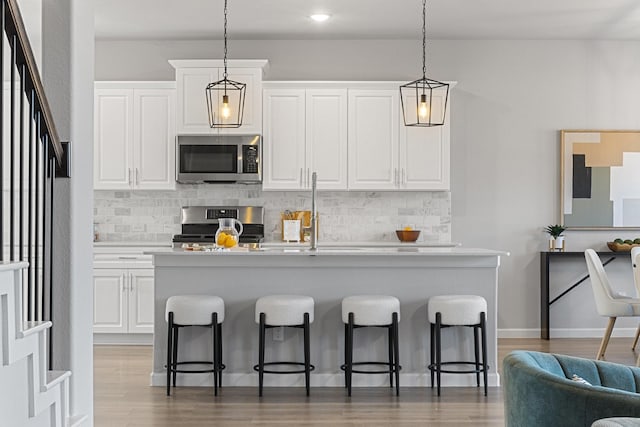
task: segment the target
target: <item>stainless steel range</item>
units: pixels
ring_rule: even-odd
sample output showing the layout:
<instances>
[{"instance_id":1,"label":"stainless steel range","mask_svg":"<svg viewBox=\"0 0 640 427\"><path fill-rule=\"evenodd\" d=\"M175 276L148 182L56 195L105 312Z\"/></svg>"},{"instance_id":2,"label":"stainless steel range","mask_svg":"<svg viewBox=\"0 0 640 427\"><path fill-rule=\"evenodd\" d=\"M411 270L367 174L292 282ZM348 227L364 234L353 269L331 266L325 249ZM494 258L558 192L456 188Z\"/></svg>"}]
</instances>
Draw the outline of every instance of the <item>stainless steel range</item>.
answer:
<instances>
[{"instance_id":1,"label":"stainless steel range","mask_svg":"<svg viewBox=\"0 0 640 427\"><path fill-rule=\"evenodd\" d=\"M187 207L183 207L181 216L182 234L173 235L173 247L180 247L184 244L215 244L215 234L219 227L218 219L223 218L235 218L243 224L244 230L239 240L240 245L246 245L257 244L263 241L264 237L264 209L261 207L249 206L191 206Z\"/></svg>"}]
</instances>

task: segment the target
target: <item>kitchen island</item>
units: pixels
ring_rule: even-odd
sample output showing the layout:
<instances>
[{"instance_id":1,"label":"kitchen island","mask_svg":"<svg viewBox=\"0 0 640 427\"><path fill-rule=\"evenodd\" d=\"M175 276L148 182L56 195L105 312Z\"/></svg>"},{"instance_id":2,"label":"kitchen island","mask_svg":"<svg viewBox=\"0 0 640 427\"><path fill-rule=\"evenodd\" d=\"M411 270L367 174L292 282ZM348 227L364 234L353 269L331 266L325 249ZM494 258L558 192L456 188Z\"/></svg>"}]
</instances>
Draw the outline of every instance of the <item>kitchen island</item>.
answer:
<instances>
[{"instance_id":1,"label":"kitchen island","mask_svg":"<svg viewBox=\"0 0 640 427\"><path fill-rule=\"evenodd\" d=\"M424 386L430 384L429 361L429 328L426 309L427 300L430 296L446 294L470 294L483 296L488 302L487 329L489 385L499 386L497 351L497 292L500 257L508 253L493 250L449 247L322 247L315 251L298 248L274 247L246 252L193 252L180 249L152 251L155 274L155 314L152 386L165 385L166 343L165 303L171 295L204 294L221 296L225 303L225 319L223 325L223 359L226 369L223 373L224 386L257 386L257 375L252 368L258 358L258 326L254 320L254 307L257 297L274 294L298 294L312 296L315 301L315 319L311 326L311 362L317 367L311 376L312 386L344 386L343 373L338 367L344 362L344 329L341 317L341 301L345 296L363 294L384 294L396 296L401 302L401 318L399 326L401 377L400 386ZM211 360L210 328L195 327L181 330L178 360ZM355 333L354 360L387 360L386 334L382 329L368 328ZM469 328L452 328L443 333L442 360L473 360L473 336ZM274 341L267 332L266 360L302 360L302 334L297 330L285 328L282 342ZM265 375L265 386L300 386L304 384L303 375ZM212 386L212 376L208 374L178 375L178 385ZM354 385L388 386L388 375L354 375ZM442 375L443 386L475 385L475 375Z\"/></svg>"}]
</instances>

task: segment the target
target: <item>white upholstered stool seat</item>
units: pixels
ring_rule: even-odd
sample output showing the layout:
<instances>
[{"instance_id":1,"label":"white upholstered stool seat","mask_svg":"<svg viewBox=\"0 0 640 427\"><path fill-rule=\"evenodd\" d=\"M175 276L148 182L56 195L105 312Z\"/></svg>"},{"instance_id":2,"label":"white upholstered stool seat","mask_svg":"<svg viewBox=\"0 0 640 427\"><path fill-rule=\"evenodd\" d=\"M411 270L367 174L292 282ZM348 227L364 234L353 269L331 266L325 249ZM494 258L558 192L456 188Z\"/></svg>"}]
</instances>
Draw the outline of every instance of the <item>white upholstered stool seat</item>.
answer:
<instances>
[{"instance_id":1,"label":"white upholstered stool seat","mask_svg":"<svg viewBox=\"0 0 640 427\"><path fill-rule=\"evenodd\" d=\"M270 295L258 299L255 306L255 322L260 324L260 314L265 313L265 325L290 326L300 325L304 323L304 314L309 312L309 323L312 323L314 319L314 301L312 297L300 295Z\"/></svg>"},{"instance_id":2,"label":"white upholstered stool seat","mask_svg":"<svg viewBox=\"0 0 640 427\"><path fill-rule=\"evenodd\" d=\"M474 295L442 295L429 298L428 303L428 317L430 323L436 323L436 313L440 312L442 325L475 325L480 323L480 313L487 313L487 302L483 297Z\"/></svg>"},{"instance_id":3,"label":"white upholstered stool seat","mask_svg":"<svg viewBox=\"0 0 640 427\"><path fill-rule=\"evenodd\" d=\"M374 326L389 325L392 321L393 313L397 313L398 321L400 320L400 302L396 297L383 295L358 295L346 297L342 301L342 319L345 324L349 322L349 313L354 313L354 324L359 325Z\"/></svg>"},{"instance_id":4,"label":"white upholstered stool seat","mask_svg":"<svg viewBox=\"0 0 640 427\"><path fill-rule=\"evenodd\" d=\"M173 320L174 324L195 326L200 325L210 325L212 322L212 314L217 313L218 324L224 322L225 312L224 301L220 297L208 295L180 295L178 296L173 296L168 299L166 304L165 319L168 322L170 312L173 312Z\"/></svg>"}]
</instances>

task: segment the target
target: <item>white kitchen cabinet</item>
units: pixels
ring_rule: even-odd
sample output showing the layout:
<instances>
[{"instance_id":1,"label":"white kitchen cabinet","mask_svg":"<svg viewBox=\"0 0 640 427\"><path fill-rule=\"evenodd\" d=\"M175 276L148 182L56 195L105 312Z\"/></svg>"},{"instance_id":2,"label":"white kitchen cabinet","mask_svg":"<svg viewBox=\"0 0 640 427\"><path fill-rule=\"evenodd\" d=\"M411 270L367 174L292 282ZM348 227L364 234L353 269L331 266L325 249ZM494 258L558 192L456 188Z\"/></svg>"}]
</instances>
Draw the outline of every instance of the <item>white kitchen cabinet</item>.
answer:
<instances>
[{"instance_id":1,"label":"white kitchen cabinet","mask_svg":"<svg viewBox=\"0 0 640 427\"><path fill-rule=\"evenodd\" d=\"M399 90L383 89L370 90L366 89L349 90L348 108L349 126L348 136L349 158L349 189L356 190L392 190L398 188L398 156L399 108Z\"/></svg>"},{"instance_id":2,"label":"white kitchen cabinet","mask_svg":"<svg viewBox=\"0 0 640 427\"><path fill-rule=\"evenodd\" d=\"M154 273L153 269L141 269L139 270L129 270L129 286L128 309L128 333L153 333L154 309Z\"/></svg>"},{"instance_id":3,"label":"white kitchen cabinet","mask_svg":"<svg viewBox=\"0 0 640 427\"><path fill-rule=\"evenodd\" d=\"M404 127L399 106L399 94L397 90L379 90L349 90L349 190L449 190L450 156L449 135L450 131L449 106L447 106L447 115L444 126L432 127ZM434 108L444 108L444 97L434 98Z\"/></svg>"},{"instance_id":4,"label":"white kitchen cabinet","mask_svg":"<svg viewBox=\"0 0 640 427\"><path fill-rule=\"evenodd\" d=\"M205 90L208 84L222 79L224 71L223 62L219 60L174 60L169 62L176 70L177 94L177 134L262 134L262 74L267 62L263 60L229 61L228 72L228 79L241 82L246 84L245 100L242 125L238 128L212 129L209 124L207 103ZM232 106L237 104L237 100L233 97L234 92L230 92L231 97L230 102ZM217 101L221 103L221 98Z\"/></svg>"},{"instance_id":5,"label":"white kitchen cabinet","mask_svg":"<svg viewBox=\"0 0 640 427\"><path fill-rule=\"evenodd\" d=\"M154 272L150 256L142 254L144 250L149 248L126 246L110 246L106 247L96 246L94 252L93 284L94 288L94 313L93 330L96 335L95 340L100 343L111 343L148 344L148 335L153 333L154 309Z\"/></svg>"},{"instance_id":6,"label":"white kitchen cabinet","mask_svg":"<svg viewBox=\"0 0 640 427\"><path fill-rule=\"evenodd\" d=\"M311 188L311 174L315 171L318 177L318 190L347 190L347 93L346 89L292 89L286 88L265 89L263 96L264 108L263 165L263 190L305 190Z\"/></svg>"},{"instance_id":7,"label":"white kitchen cabinet","mask_svg":"<svg viewBox=\"0 0 640 427\"><path fill-rule=\"evenodd\" d=\"M94 273L94 333L153 333L153 269L113 269L95 268Z\"/></svg>"},{"instance_id":8,"label":"white kitchen cabinet","mask_svg":"<svg viewBox=\"0 0 640 427\"><path fill-rule=\"evenodd\" d=\"M403 125L401 117L399 147L400 151L399 164L399 188L405 190L450 190L450 119L449 115L450 105L447 106L444 126L428 127L407 127ZM433 110L444 108L445 96L433 96ZM415 106L415 102L410 105Z\"/></svg>"},{"instance_id":9,"label":"white kitchen cabinet","mask_svg":"<svg viewBox=\"0 0 640 427\"><path fill-rule=\"evenodd\" d=\"M94 292L94 313L93 326L94 332L119 333L126 333L128 328L127 319L128 311L127 307L126 270L122 269L93 269L94 276L93 280Z\"/></svg>"},{"instance_id":10,"label":"white kitchen cabinet","mask_svg":"<svg viewBox=\"0 0 640 427\"><path fill-rule=\"evenodd\" d=\"M94 128L94 188L115 190L120 189L137 189L144 190L175 189L175 91L173 83L161 82L97 82L95 91Z\"/></svg>"}]
</instances>

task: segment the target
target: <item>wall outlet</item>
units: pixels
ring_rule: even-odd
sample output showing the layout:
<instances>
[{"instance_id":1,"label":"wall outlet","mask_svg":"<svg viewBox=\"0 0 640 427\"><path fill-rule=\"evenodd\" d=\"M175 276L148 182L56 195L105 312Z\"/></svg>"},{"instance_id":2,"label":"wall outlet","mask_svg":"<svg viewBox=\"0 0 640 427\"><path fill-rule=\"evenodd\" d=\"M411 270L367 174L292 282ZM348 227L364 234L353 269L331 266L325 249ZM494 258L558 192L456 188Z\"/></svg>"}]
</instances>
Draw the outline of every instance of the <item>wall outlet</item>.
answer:
<instances>
[{"instance_id":1,"label":"wall outlet","mask_svg":"<svg viewBox=\"0 0 640 427\"><path fill-rule=\"evenodd\" d=\"M284 327L281 326L273 329L273 340L276 341L283 341L284 339Z\"/></svg>"}]
</instances>

